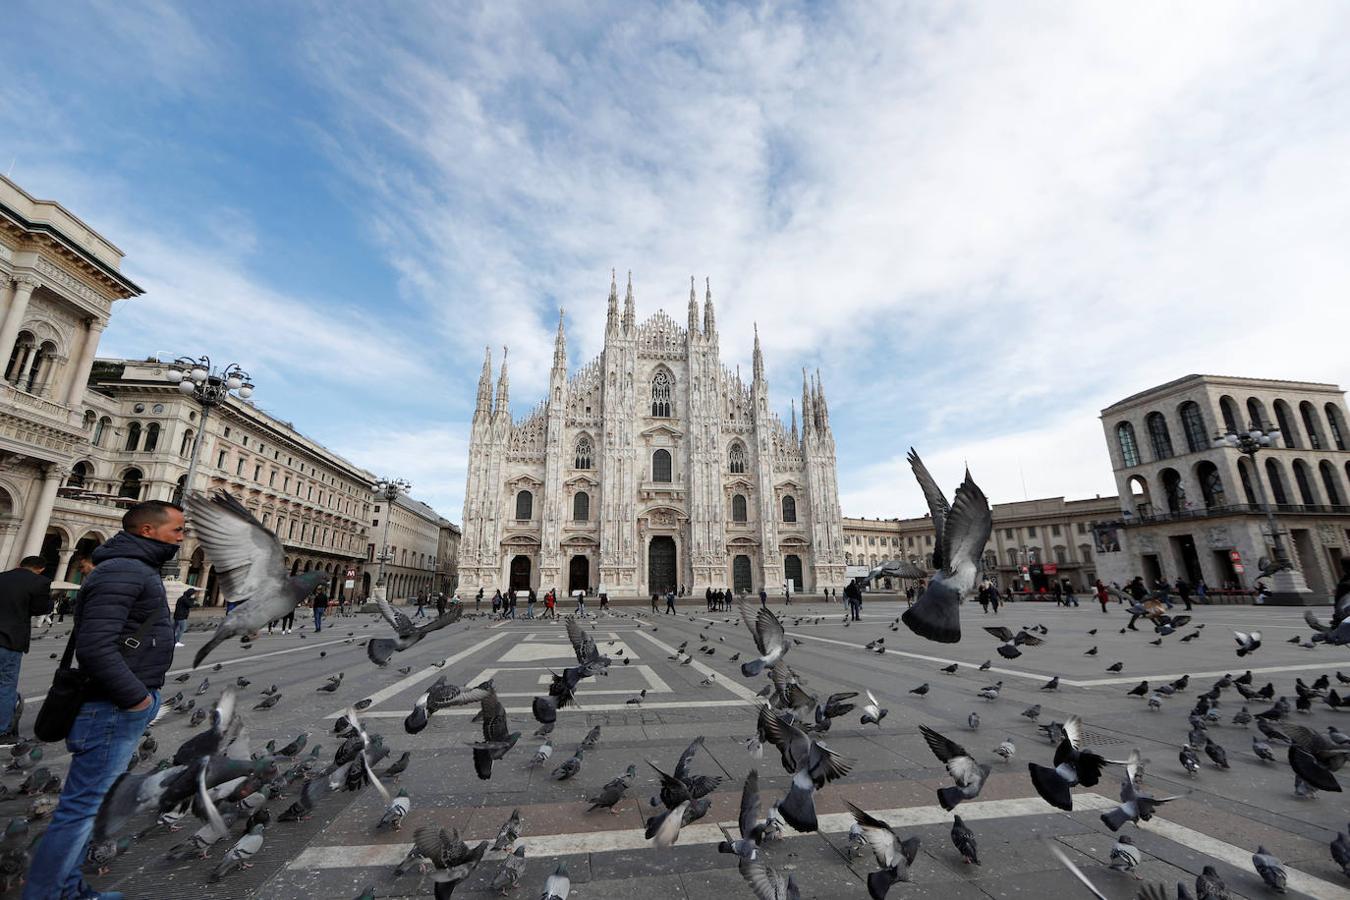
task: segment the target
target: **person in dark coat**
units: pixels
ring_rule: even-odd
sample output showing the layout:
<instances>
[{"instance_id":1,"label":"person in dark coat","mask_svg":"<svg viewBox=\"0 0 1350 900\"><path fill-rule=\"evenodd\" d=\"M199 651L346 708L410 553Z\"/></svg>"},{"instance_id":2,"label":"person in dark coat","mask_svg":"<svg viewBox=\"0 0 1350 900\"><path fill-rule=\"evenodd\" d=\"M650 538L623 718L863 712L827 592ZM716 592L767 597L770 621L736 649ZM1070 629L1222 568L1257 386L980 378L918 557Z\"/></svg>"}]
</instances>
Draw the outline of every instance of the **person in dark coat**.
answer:
<instances>
[{"instance_id":1,"label":"person in dark coat","mask_svg":"<svg viewBox=\"0 0 1350 900\"><path fill-rule=\"evenodd\" d=\"M190 587L181 594L175 604L173 617L174 627L175 648L180 648L186 645L181 641L187 627L191 609L195 603L198 588ZM269 632L272 627L269 622Z\"/></svg>"},{"instance_id":2,"label":"person in dark coat","mask_svg":"<svg viewBox=\"0 0 1350 900\"><path fill-rule=\"evenodd\" d=\"M32 617L49 614L52 610L51 580L42 574L47 564L42 556L30 556L23 559L18 567L0 574L0 735L6 735L11 731L22 659L30 648Z\"/></svg>"},{"instance_id":3,"label":"person in dark coat","mask_svg":"<svg viewBox=\"0 0 1350 900\"><path fill-rule=\"evenodd\" d=\"M326 591L320 589L313 594L312 606L316 633L321 632L322 628L322 620L330 602Z\"/></svg>"},{"instance_id":4,"label":"person in dark coat","mask_svg":"<svg viewBox=\"0 0 1350 900\"><path fill-rule=\"evenodd\" d=\"M182 508L164 501L145 501L130 508L122 518L123 530L93 552L96 568L82 584L75 609L75 658L90 683L65 744L72 755L58 806L32 858L23 894L28 899L99 896L81 875L97 810L117 777L125 772L132 754L159 706L159 693L174 655L174 631L159 570L177 553L185 532Z\"/></svg>"}]
</instances>

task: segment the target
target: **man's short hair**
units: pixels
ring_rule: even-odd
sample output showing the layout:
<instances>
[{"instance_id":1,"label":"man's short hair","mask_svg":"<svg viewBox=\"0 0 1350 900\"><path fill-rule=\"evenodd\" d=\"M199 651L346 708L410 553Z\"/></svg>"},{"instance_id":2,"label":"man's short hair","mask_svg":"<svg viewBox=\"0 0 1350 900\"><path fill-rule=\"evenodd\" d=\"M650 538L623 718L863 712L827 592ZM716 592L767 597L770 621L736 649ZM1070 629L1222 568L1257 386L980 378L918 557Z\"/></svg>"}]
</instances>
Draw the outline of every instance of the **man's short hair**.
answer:
<instances>
[{"instance_id":1,"label":"man's short hair","mask_svg":"<svg viewBox=\"0 0 1350 900\"><path fill-rule=\"evenodd\" d=\"M157 526L162 524L168 519L170 510L175 510L181 513L184 509L177 504L171 502L159 500L152 500L139 503L127 510L122 519L123 529L134 534L144 525Z\"/></svg>"},{"instance_id":2,"label":"man's short hair","mask_svg":"<svg viewBox=\"0 0 1350 900\"><path fill-rule=\"evenodd\" d=\"M21 568L42 570L46 568L48 564L47 560L43 557L38 555L24 557L20 563Z\"/></svg>"}]
</instances>

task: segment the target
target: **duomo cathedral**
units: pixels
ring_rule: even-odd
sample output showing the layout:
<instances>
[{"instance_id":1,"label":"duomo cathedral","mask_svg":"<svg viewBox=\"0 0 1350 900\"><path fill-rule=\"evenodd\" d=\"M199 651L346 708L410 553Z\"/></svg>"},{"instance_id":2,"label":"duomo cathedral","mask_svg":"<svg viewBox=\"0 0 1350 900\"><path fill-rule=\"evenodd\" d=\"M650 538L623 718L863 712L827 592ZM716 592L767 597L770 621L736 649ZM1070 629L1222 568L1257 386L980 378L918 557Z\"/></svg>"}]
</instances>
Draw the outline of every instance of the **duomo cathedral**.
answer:
<instances>
[{"instance_id":1,"label":"duomo cathedral","mask_svg":"<svg viewBox=\"0 0 1350 900\"><path fill-rule=\"evenodd\" d=\"M803 374L799 429L795 404L789 425L770 409L759 338L755 335L751 381L721 364L714 306L709 287L700 311L691 280L687 325L682 326L661 310L638 324L630 275L621 311L616 281L611 281L603 352L576 372L568 373L564 320L559 317L548 396L521 420L511 416L505 350L493 393L491 354L484 360L472 425L460 557L460 590L466 597L481 588L600 590L616 595L647 595L681 587L701 595L707 587L779 594L790 581L793 590L812 592L844 585L843 533L836 476L835 445L820 377Z\"/></svg>"}]
</instances>

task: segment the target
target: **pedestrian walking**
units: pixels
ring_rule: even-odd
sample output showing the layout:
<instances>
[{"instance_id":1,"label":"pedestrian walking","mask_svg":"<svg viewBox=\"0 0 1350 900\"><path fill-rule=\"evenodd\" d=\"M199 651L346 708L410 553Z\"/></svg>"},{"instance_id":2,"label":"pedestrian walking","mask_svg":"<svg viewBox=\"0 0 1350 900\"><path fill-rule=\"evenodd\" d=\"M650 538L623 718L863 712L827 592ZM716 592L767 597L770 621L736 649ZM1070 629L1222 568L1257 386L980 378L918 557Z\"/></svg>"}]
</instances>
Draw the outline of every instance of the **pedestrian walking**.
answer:
<instances>
[{"instance_id":1,"label":"pedestrian walking","mask_svg":"<svg viewBox=\"0 0 1350 900\"><path fill-rule=\"evenodd\" d=\"M1207 602L1207 585L1203 579L1197 582L1195 588L1195 597L1197 602L1203 605Z\"/></svg>"},{"instance_id":2,"label":"pedestrian walking","mask_svg":"<svg viewBox=\"0 0 1350 900\"><path fill-rule=\"evenodd\" d=\"M503 599L500 590L497 590L494 594L492 601L491 614L493 618L497 618Z\"/></svg>"},{"instance_id":3,"label":"pedestrian walking","mask_svg":"<svg viewBox=\"0 0 1350 900\"><path fill-rule=\"evenodd\" d=\"M992 588L990 592L990 606L993 614L997 615L1001 600L1001 596L996 588ZM1005 596L1010 597L1012 592L1009 587Z\"/></svg>"},{"instance_id":4,"label":"pedestrian walking","mask_svg":"<svg viewBox=\"0 0 1350 900\"><path fill-rule=\"evenodd\" d=\"M675 596L675 592L673 587L666 592L666 613L674 615L676 613Z\"/></svg>"},{"instance_id":5,"label":"pedestrian walking","mask_svg":"<svg viewBox=\"0 0 1350 900\"><path fill-rule=\"evenodd\" d=\"M480 587L475 597L475 614L479 613L481 609L481 605L484 595L484 589Z\"/></svg>"},{"instance_id":6,"label":"pedestrian walking","mask_svg":"<svg viewBox=\"0 0 1350 900\"><path fill-rule=\"evenodd\" d=\"M856 579L849 582L844 589L845 600L849 608L850 617L854 621L858 621L862 599L862 591Z\"/></svg>"},{"instance_id":7,"label":"pedestrian walking","mask_svg":"<svg viewBox=\"0 0 1350 900\"><path fill-rule=\"evenodd\" d=\"M527 600L527 611L525 619L535 619L535 608L537 601L537 593L532 589L529 593Z\"/></svg>"},{"instance_id":8,"label":"pedestrian walking","mask_svg":"<svg viewBox=\"0 0 1350 900\"><path fill-rule=\"evenodd\" d=\"M1065 606L1067 607L1071 605L1076 608L1079 606L1071 582L1064 582L1064 590Z\"/></svg>"},{"instance_id":9,"label":"pedestrian walking","mask_svg":"<svg viewBox=\"0 0 1350 900\"><path fill-rule=\"evenodd\" d=\"M181 648L185 646L182 640L187 628L190 611L195 602L197 591L196 587L190 587L181 594L175 604L173 617L175 648ZM269 633L271 630L271 623L269 623Z\"/></svg>"},{"instance_id":10,"label":"pedestrian walking","mask_svg":"<svg viewBox=\"0 0 1350 900\"><path fill-rule=\"evenodd\" d=\"M19 566L0 575L0 735L8 735L13 729L13 714L18 695L18 685L22 659L30 647L32 618L49 613L53 608L50 579L42 574L48 564L43 557L34 555L23 558Z\"/></svg>"},{"instance_id":11,"label":"pedestrian walking","mask_svg":"<svg viewBox=\"0 0 1350 900\"><path fill-rule=\"evenodd\" d=\"M313 595L311 603L315 626L316 633L321 632L322 628L322 620L330 604L330 600L325 590L317 589Z\"/></svg>"},{"instance_id":12,"label":"pedestrian walking","mask_svg":"<svg viewBox=\"0 0 1350 900\"><path fill-rule=\"evenodd\" d=\"M1192 593L1190 584L1183 577L1178 577L1175 584L1175 588L1179 597L1184 604L1186 612L1192 610L1191 594Z\"/></svg>"},{"instance_id":13,"label":"pedestrian walking","mask_svg":"<svg viewBox=\"0 0 1350 900\"><path fill-rule=\"evenodd\" d=\"M1101 579L1097 579L1094 586L1097 600L1101 606L1101 610L1104 614L1108 614L1107 606L1110 596L1108 589Z\"/></svg>"},{"instance_id":14,"label":"pedestrian walking","mask_svg":"<svg viewBox=\"0 0 1350 900\"><path fill-rule=\"evenodd\" d=\"M426 618L425 605L425 598L423 594L419 593L416 598L416 610L414 618Z\"/></svg>"},{"instance_id":15,"label":"pedestrian walking","mask_svg":"<svg viewBox=\"0 0 1350 900\"><path fill-rule=\"evenodd\" d=\"M759 591L759 597L761 605L761 608L767 608L767 593L766 589L762 586Z\"/></svg>"},{"instance_id":16,"label":"pedestrian walking","mask_svg":"<svg viewBox=\"0 0 1350 900\"><path fill-rule=\"evenodd\" d=\"M577 605L576 610L576 615L583 616L585 612L585 592L581 589L577 589L574 593Z\"/></svg>"},{"instance_id":17,"label":"pedestrian walking","mask_svg":"<svg viewBox=\"0 0 1350 900\"><path fill-rule=\"evenodd\" d=\"M85 677L86 689L65 743L72 755L58 806L30 864L22 896L28 900L117 896L97 893L81 876L95 817L112 783L126 771L131 755L159 706L159 692L173 657L173 627L159 570L177 554L185 530L182 508L163 501L146 501L131 507L122 518L123 530L94 551L95 571L83 582L75 610L75 623L67 649Z\"/></svg>"}]
</instances>

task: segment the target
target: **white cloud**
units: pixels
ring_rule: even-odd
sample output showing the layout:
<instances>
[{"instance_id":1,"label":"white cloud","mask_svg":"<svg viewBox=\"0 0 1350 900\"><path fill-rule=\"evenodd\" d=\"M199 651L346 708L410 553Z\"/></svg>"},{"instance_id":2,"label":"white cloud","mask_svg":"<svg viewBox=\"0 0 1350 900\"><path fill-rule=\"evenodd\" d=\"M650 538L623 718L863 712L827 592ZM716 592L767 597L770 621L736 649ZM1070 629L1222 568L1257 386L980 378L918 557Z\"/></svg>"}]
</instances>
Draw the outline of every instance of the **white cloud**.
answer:
<instances>
[{"instance_id":1,"label":"white cloud","mask_svg":"<svg viewBox=\"0 0 1350 900\"><path fill-rule=\"evenodd\" d=\"M466 422L462 427L458 424L440 424L402 429L355 428L339 435L332 443L333 450L381 477L400 477L412 482L411 496L428 504L444 517L457 524L461 522L468 453L468 428Z\"/></svg>"}]
</instances>

